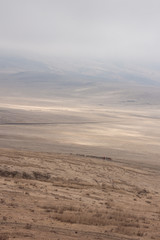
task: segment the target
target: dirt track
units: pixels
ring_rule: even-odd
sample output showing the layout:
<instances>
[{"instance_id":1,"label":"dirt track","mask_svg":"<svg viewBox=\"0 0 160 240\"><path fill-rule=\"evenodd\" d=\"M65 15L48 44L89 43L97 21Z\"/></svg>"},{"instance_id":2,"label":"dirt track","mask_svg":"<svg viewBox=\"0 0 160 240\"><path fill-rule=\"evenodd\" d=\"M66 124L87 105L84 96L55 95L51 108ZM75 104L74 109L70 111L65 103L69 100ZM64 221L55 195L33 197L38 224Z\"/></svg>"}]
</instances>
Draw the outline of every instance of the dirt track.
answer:
<instances>
[{"instance_id":1,"label":"dirt track","mask_svg":"<svg viewBox=\"0 0 160 240\"><path fill-rule=\"evenodd\" d=\"M121 163L96 158L73 155L43 153L27 152L23 152L12 150L0 149L0 240L11 239L43 239L47 240L51 239L64 240L79 239L83 240L88 239L129 240L141 239L148 240L153 239L160 240L160 178L159 169L131 163Z\"/></svg>"}]
</instances>

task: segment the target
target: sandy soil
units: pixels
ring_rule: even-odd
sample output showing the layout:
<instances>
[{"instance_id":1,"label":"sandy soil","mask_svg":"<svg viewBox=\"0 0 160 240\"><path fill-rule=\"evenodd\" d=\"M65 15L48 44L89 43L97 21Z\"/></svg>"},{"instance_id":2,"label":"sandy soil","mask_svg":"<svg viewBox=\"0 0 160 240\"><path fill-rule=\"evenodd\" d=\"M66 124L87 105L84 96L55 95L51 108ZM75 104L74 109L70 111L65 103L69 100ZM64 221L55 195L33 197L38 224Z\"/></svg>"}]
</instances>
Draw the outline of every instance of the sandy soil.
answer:
<instances>
[{"instance_id":1,"label":"sandy soil","mask_svg":"<svg viewBox=\"0 0 160 240\"><path fill-rule=\"evenodd\" d=\"M6 149L0 149L0 240L15 239L43 239L47 240L51 239L64 240L79 239L87 240L85 239L132 240L138 239L141 240L160 239L160 168L152 165L144 165L132 162L126 163L116 161L113 159L103 159L70 154L41 153L18 151Z\"/></svg>"}]
</instances>

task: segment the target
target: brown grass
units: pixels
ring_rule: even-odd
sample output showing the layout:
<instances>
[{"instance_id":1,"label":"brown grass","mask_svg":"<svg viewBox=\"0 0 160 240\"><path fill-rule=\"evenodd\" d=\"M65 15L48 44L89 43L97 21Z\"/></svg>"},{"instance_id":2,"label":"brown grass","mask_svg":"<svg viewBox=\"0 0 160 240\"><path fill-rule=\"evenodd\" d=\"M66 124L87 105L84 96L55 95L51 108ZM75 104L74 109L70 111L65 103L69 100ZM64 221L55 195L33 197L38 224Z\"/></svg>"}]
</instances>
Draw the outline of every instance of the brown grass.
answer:
<instances>
[{"instance_id":1,"label":"brown grass","mask_svg":"<svg viewBox=\"0 0 160 240\"><path fill-rule=\"evenodd\" d=\"M13 237L18 238L21 234L21 240L27 236L31 239L52 239L53 233L57 232L55 239L67 240L72 239L81 239L85 240L90 239L107 239L108 236L121 239L139 239L147 240L154 239L159 240L159 221L160 217L159 206L159 202L160 196L159 192L160 181L159 172L151 169L136 168L126 164L74 156L56 154L58 155L30 153L21 153L21 158L17 160L17 152L13 157L11 153L1 151L1 154L6 154L4 160L2 156L0 172L1 193L0 200L0 218L2 229L0 229L0 240L7 240ZM84 236L80 235L84 231Z\"/></svg>"}]
</instances>

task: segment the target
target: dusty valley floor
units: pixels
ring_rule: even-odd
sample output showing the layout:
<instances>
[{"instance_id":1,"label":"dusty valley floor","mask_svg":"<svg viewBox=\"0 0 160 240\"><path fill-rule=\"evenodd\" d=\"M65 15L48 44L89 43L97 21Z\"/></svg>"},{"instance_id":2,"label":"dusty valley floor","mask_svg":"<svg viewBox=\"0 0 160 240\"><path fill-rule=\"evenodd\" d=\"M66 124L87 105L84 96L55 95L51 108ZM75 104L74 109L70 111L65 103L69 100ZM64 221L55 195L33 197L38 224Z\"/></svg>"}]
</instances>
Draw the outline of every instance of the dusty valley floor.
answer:
<instances>
[{"instance_id":1,"label":"dusty valley floor","mask_svg":"<svg viewBox=\"0 0 160 240\"><path fill-rule=\"evenodd\" d=\"M8 149L0 149L0 240L15 239L40 239L72 240L76 239L85 240L103 239L112 240L143 240L160 239L160 167L155 165L142 164L134 162L125 163L116 161L113 159L105 159L69 154L42 153L19 151Z\"/></svg>"}]
</instances>

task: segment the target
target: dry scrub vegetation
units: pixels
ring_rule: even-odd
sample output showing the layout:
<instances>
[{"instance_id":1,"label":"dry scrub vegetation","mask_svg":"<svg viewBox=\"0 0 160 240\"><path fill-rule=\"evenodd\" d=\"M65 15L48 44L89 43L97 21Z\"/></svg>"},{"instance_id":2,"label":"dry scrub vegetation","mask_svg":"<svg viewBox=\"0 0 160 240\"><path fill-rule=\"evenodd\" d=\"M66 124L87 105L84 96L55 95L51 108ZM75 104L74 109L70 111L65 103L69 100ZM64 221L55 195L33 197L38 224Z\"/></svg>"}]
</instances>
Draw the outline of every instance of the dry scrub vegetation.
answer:
<instances>
[{"instance_id":1,"label":"dry scrub vegetation","mask_svg":"<svg viewBox=\"0 0 160 240\"><path fill-rule=\"evenodd\" d=\"M109 159L97 159L93 157L88 157L76 155L54 154L44 153L24 152L0 149L0 210L0 240L15 239L59 239L63 240L76 239L84 239L132 240L141 240L160 239L160 182L159 167L138 165L137 163L119 163Z\"/></svg>"}]
</instances>

